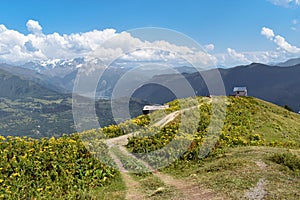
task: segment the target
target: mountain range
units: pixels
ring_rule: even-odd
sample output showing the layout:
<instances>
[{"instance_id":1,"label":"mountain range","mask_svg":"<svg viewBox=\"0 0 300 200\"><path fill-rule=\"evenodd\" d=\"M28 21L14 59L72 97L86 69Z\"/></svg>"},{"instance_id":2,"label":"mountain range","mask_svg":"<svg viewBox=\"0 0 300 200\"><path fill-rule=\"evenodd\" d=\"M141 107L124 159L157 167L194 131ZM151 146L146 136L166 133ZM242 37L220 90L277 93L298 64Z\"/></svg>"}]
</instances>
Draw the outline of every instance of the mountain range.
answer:
<instances>
[{"instance_id":1,"label":"mountain range","mask_svg":"<svg viewBox=\"0 0 300 200\"><path fill-rule=\"evenodd\" d=\"M56 60L52 62L36 63L30 63L20 66L14 66L6 64L0 64L0 114L1 118L0 123L0 131L7 134L23 134L25 131L35 137L37 133L41 132L46 136L54 135L63 133L71 133L75 131L72 114L72 92L75 79L79 68L88 61L84 59L75 59L67 61ZM182 85L178 85L183 79L188 81L197 96L204 96L211 95L202 76L209 76L217 70L222 77L227 96L231 94L234 86L247 86L249 96L253 96L276 104L282 106L287 106L297 112L300 108L300 91L298 88L300 84L300 59L293 59L277 65L267 65L258 63L230 68L221 68L201 71L201 75L192 68L184 66L176 68L180 73L178 74L169 74L162 69L158 75L150 69L146 69L129 77L133 81L145 79L145 83L136 88L132 95L130 112L132 117L138 116L141 112L142 108L145 104L163 104L177 98L173 92L162 85L166 85L180 89ZM116 84L127 72L131 72L131 68L123 68L115 66L108 68L100 79L97 89L96 111L99 119L100 125L104 126L115 123L112 115L110 101L111 95ZM125 88L131 86L124 84ZM288 67L289 63L294 65Z\"/></svg>"},{"instance_id":2,"label":"mountain range","mask_svg":"<svg viewBox=\"0 0 300 200\"><path fill-rule=\"evenodd\" d=\"M269 101L282 106L287 105L295 111L299 111L300 99L299 91L297 87L300 82L299 76L300 70L300 58L294 58L284 62L270 65L257 63L253 63L249 65L239 66L231 68L221 68L204 71L200 73L205 76L211 74L214 70L218 70L223 80L227 95L231 95L234 86L247 86L249 95ZM79 69L90 61L84 58L77 58L68 60L58 60L60 59L46 61L32 62L27 63L21 66L14 66L6 64L0 64L0 71L9 73L15 77L19 77L19 81L7 82L9 81L1 82L0 97L10 95L12 98L15 91L15 97L22 96L25 90L21 91L16 91L8 89L20 84L20 87L27 87L28 95L32 95L33 90L37 90L37 95L44 96L43 92L46 88L53 92L61 94L68 94L72 93L75 79ZM148 102L159 103L164 103L174 99L174 94L163 87L153 83L166 83L175 85L184 77L191 85L197 95L209 95L207 87L200 74L194 68L186 66L174 68L181 74L171 74L163 69L154 72L149 69L144 70L135 75L130 79L141 79L148 83L136 90L133 96L144 100ZM105 98L108 99L111 97L114 87L121 77L132 69L131 67L111 66L105 70L98 83L97 92L97 97L101 99ZM29 82L25 85L22 81ZM39 92L37 87L41 87Z\"/></svg>"},{"instance_id":3,"label":"mountain range","mask_svg":"<svg viewBox=\"0 0 300 200\"><path fill-rule=\"evenodd\" d=\"M218 70L223 80L227 96L233 94L233 88L237 86L246 86L248 90L248 95L256 97L276 104L282 106L286 105L296 111L300 110L300 92L299 88L300 84L300 64L292 66L286 67L273 66L257 63L253 63L248 65L225 69L216 69L205 71L200 73L183 74L183 76L179 75L161 75L153 77L150 81L135 92L133 96L140 99L155 103L164 103L176 98L172 91L166 88L152 83L157 83L168 84L169 86L178 87L178 83L182 83L183 79L186 79L190 84L198 96L205 96L210 95L206 84L202 76L206 76L208 77L213 74L215 70Z\"/></svg>"}]
</instances>

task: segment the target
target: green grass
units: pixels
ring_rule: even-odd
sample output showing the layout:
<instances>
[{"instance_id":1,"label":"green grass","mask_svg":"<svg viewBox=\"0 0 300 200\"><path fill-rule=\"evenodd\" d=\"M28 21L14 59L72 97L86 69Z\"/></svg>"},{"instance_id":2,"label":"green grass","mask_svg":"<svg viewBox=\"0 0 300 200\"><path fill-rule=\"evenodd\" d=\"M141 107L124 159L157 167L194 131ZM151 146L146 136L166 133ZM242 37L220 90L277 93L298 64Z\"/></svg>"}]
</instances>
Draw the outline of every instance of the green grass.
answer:
<instances>
[{"instance_id":1,"label":"green grass","mask_svg":"<svg viewBox=\"0 0 300 200\"><path fill-rule=\"evenodd\" d=\"M274 162L281 165L285 166L294 171L299 171L300 169L300 157L290 152L285 152L287 153L277 153L271 156L270 157L269 159Z\"/></svg>"},{"instance_id":2,"label":"green grass","mask_svg":"<svg viewBox=\"0 0 300 200\"><path fill-rule=\"evenodd\" d=\"M255 131L263 136L266 140L266 142L273 142L279 139L283 143L288 143L292 141L299 144L300 140L299 136L300 128L300 115L289 111L280 107L261 100L255 99L257 103L257 109L260 109L254 117L255 123L256 121L255 127Z\"/></svg>"},{"instance_id":3,"label":"green grass","mask_svg":"<svg viewBox=\"0 0 300 200\"><path fill-rule=\"evenodd\" d=\"M121 150L116 147L115 147L110 150L119 158L122 163L124 168L129 171L129 172L139 176L146 176L151 173L140 161L134 158L124 154Z\"/></svg>"},{"instance_id":4,"label":"green grass","mask_svg":"<svg viewBox=\"0 0 300 200\"><path fill-rule=\"evenodd\" d=\"M154 200L169 199L173 198L178 195L176 190L172 187L171 186L167 186L157 177L153 175L148 175L150 176L143 177L138 180L145 195L147 199Z\"/></svg>"},{"instance_id":5,"label":"green grass","mask_svg":"<svg viewBox=\"0 0 300 200\"><path fill-rule=\"evenodd\" d=\"M72 98L68 95L56 95L51 96L29 97L17 99L11 99L3 97L0 97L0 134L6 136L10 135L13 136L26 136L34 138L51 137L58 137L64 134L70 134L76 132L72 111ZM107 126L115 123L112 116L110 100L98 100L95 104L96 111L99 123L101 127ZM130 110L133 116L139 116L142 112L142 106L144 102L137 100L132 100L130 106Z\"/></svg>"},{"instance_id":6,"label":"green grass","mask_svg":"<svg viewBox=\"0 0 300 200\"><path fill-rule=\"evenodd\" d=\"M117 175L111 182L110 184L96 189L92 191L87 191L87 193L81 195L78 199L87 200L85 199L98 200L109 200L113 199L120 200L125 200L126 194L126 188L125 184L122 179L120 175Z\"/></svg>"},{"instance_id":7,"label":"green grass","mask_svg":"<svg viewBox=\"0 0 300 200\"><path fill-rule=\"evenodd\" d=\"M244 146L279 146L293 148L300 148L300 139L299 135L300 129L300 115L290 112L283 108L251 97L245 98L228 98L227 103L227 110L224 125L221 129L220 133L213 133L219 138L214 149L221 149L225 147ZM192 141L187 152L183 157L190 159L194 159L198 157L199 151L205 140L210 122L212 110L211 104L206 103L202 103L200 107L185 111L185 116L188 116L188 120L184 121L180 120L182 115L178 116L174 121L169 123L162 130L147 129L141 130L139 136L130 138L127 146L129 150L135 153L149 152L157 150L162 148L179 135L191 135L194 139L188 138ZM200 120L197 128L192 129L195 125L193 119L195 119L200 113ZM150 136L147 132L152 133Z\"/></svg>"},{"instance_id":8,"label":"green grass","mask_svg":"<svg viewBox=\"0 0 300 200\"><path fill-rule=\"evenodd\" d=\"M299 199L300 183L300 176L298 167L300 140L300 115L289 111L273 104L251 97L243 98L229 98L227 104L227 111L224 125L221 132L219 139L207 158L199 159L198 154L207 130L207 127L210 122L210 105L205 103L200 106L201 118L196 136L186 154L170 166L163 171L181 178L192 175L197 177L198 182L217 192L221 196L232 199L239 199L244 198L245 193L255 186L261 178L265 179L267 183L265 190L267 191L266 199ZM170 123L163 129L159 130L154 134L147 136L147 130L144 130L139 137L130 138L127 147L135 153L156 151L161 148L171 140L174 139L175 134L181 133L177 130L180 117ZM256 163L261 161L267 165L266 169L260 169ZM282 151L286 151L289 147L294 156L289 155L281 155ZM175 107L169 110L177 110L178 106L175 100ZM278 154L282 156L276 160L273 155ZM269 160L273 157L273 161Z\"/></svg>"},{"instance_id":9,"label":"green grass","mask_svg":"<svg viewBox=\"0 0 300 200\"><path fill-rule=\"evenodd\" d=\"M245 193L255 186L261 178L265 179L267 184L264 189L267 191L267 199L279 198L299 199L299 171L295 170L290 170L298 167L298 163L296 155L299 156L300 132L300 116L287 110L275 105L252 97L240 98L227 98L227 111L224 125L220 134L220 137L214 149L210 152L209 156L203 159L199 159L198 154L204 138L207 132L207 127L210 122L210 117L211 107L206 98L199 97L199 102L202 103L199 109L195 108L191 112L186 114L193 118L196 112L200 111L201 115L198 131L195 138L191 140L192 144L185 155L162 171L171 174L180 178L191 176L196 177L200 184L202 184L216 192L220 196L232 199L239 199L244 198ZM160 149L174 139L176 134L186 135L177 128L180 121L180 116L162 129L158 130L144 126L138 137L129 138L128 149L136 153L151 152ZM171 112L179 109L179 100L170 103L171 107L166 112L160 111L153 113L149 118L156 119ZM271 157L287 150L287 148L291 148L290 152L295 156L291 156L277 164L275 161L271 161ZM261 161L267 165L265 169L261 169L256 163ZM189 131L189 122L183 130ZM138 120L138 123L133 120L134 123L141 125L142 120ZM186 99L184 104L188 105L188 99Z\"/></svg>"},{"instance_id":10,"label":"green grass","mask_svg":"<svg viewBox=\"0 0 300 200\"><path fill-rule=\"evenodd\" d=\"M73 124L73 118L71 110L71 104L67 104L69 97L57 96L51 97L45 97L40 99L28 97L29 98L11 100L7 98L0 98L0 114L1 118L0 123L0 134L6 136L10 135L15 136L26 136L36 138L56 136L60 136L64 133L69 134L75 132Z\"/></svg>"},{"instance_id":11,"label":"green grass","mask_svg":"<svg viewBox=\"0 0 300 200\"><path fill-rule=\"evenodd\" d=\"M272 155L286 150L287 149L268 147L236 147L234 148L229 148L222 154L215 156L206 158L201 161L181 161L162 170L165 172L172 174L178 178L193 177L202 185L208 187L226 199L242 199L247 191L251 188L255 187L259 179L264 178L267 183L265 190L267 191L266 199L300 199L300 176L299 172L296 172L273 162L269 159ZM266 164L266 168L261 169L255 162L262 162ZM299 154L300 150L297 151Z\"/></svg>"}]
</instances>

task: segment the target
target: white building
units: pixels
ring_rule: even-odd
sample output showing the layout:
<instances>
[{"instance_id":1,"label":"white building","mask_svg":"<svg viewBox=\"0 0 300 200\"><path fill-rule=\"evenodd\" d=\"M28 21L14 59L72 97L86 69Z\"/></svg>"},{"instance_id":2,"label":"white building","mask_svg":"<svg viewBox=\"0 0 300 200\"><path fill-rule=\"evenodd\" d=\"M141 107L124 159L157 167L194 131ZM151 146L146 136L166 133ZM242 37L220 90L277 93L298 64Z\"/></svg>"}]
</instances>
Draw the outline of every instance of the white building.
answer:
<instances>
[{"instance_id":1,"label":"white building","mask_svg":"<svg viewBox=\"0 0 300 200\"><path fill-rule=\"evenodd\" d=\"M148 114L157 110L161 110L164 109L169 108L169 105L145 105L143 109L143 114Z\"/></svg>"},{"instance_id":2,"label":"white building","mask_svg":"<svg viewBox=\"0 0 300 200\"><path fill-rule=\"evenodd\" d=\"M245 87L234 87L233 90L235 96L247 96L248 95L247 88Z\"/></svg>"}]
</instances>

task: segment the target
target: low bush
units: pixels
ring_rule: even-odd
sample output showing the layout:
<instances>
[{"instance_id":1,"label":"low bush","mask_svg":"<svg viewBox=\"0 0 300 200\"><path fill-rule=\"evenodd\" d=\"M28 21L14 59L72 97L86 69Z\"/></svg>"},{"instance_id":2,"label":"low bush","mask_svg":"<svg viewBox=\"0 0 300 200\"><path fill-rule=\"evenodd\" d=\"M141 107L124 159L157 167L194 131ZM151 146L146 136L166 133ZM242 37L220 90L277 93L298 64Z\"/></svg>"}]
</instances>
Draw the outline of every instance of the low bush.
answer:
<instances>
[{"instance_id":1,"label":"low bush","mask_svg":"<svg viewBox=\"0 0 300 200\"><path fill-rule=\"evenodd\" d=\"M269 158L271 161L281 165L285 166L294 171L299 170L300 170L300 158L293 154L289 152L285 152L287 153L278 153L274 154Z\"/></svg>"}]
</instances>

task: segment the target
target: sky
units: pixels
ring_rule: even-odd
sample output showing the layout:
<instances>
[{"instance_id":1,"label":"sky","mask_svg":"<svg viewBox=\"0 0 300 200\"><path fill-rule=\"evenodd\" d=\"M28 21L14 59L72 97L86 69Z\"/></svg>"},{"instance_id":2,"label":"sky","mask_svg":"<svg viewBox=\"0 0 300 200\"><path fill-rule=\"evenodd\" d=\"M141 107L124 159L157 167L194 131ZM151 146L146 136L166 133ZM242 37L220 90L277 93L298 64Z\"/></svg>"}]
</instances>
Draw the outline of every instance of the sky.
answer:
<instances>
[{"instance_id":1,"label":"sky","mask_svg":"<svg viewBox=\"0 0 300 200\"><path fill-rule=\"evenodd\" d=\"M0 62L19 65L30 61L56 59L67 59L87 56L96 51L104 57L124 53L128 46L140 47L134 37L128 33L133 29L148 27L158 27L177 31L191 38L201 45L210 55L210 57L216 65L227 66L234 66L254 62L271 63L284 61L290 58L300 57L300 0L187 0L183 1L175 0L89 0L82 1L66 0L53 0L49 1L33 0L20 1L14 0L2 0L0 10ZM102 43L113 37L118 37L122 42L120 47L112 42L103 49ZM198 52L185 51L181 53L195 59L202 59ZM144 51L142 57L139 53L140 59L156 56L158 52ZM164 49L166 44L159 43L156 47ZM160 56L161 59L171 59L172 56ZM154 47L153 40L150 47ZM139 41L140 46L144 42ZM178 48L180 52L183 48Z\"/></svg>"}]
</instances>

